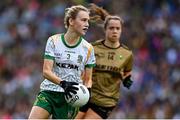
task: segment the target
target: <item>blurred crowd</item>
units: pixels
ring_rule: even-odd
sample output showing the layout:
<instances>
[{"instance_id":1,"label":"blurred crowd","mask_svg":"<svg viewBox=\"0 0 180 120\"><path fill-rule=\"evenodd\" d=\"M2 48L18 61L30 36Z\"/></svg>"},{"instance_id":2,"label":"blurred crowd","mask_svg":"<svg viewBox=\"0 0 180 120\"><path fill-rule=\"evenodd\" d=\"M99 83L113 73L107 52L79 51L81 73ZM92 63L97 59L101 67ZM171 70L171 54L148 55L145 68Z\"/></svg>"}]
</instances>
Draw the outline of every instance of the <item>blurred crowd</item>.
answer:
<instances>
[{"instance_id":1,"label":"blurred crowd","mask_svg":"<svg viewBox=\"0 0 180 120\"><path fill-rule=\"evenodd\" d=\"M53 34L65 32L64 24L63 21L65 8L72 5L81 4L86 6L87 4L92 2L108 10L110 13L118 15L122 17L124 21L123 31L121 39L121 42L127 45L133 51L134 57L134 65L132 75L134 83L130 90L128 90L122 86L121 89L121 98L117 107L109 118L117 118L121 119L130 118L155 118L162 119L166 118L173 119L180 118L180 90L180 9L180 0L66 0L5 0L0 2L0 119L26 119L29 113L35 98L39 90L39 86L43 79L42 74L43 57L45 44L49 36L53 35ZM103 31L102 26L91 23L87 35L83 36L90 42L102 38L104 34Z\"/></svg>"}]
</instances>

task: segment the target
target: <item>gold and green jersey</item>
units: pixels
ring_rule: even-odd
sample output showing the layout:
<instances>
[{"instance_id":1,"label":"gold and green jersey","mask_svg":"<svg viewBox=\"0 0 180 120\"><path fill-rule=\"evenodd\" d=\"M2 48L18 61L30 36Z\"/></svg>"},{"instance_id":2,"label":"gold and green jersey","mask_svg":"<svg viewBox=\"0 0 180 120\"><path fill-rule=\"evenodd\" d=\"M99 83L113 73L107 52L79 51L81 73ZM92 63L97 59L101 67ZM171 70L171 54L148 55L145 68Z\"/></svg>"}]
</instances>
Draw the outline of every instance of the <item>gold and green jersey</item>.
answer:
<instances>
[{"instance_id":1,"label":"gold and green jersey","mask_svg":"<svg viewBox=\"0 0 180 120\"><path fill-rule=\"evenodd\" d=\"M96 60L96 67L94 68L93 75L92 95L92 97L91 102L95 103L97 105L108 107L114 106L117 104L120 94L120 89L121 77L121 72L127 72L132 70L132 66L133 60L132 51L129 50L125 45L121 45L117 48L111 48L107 46L104 44L104 40L99 40L92 44L94 48Z\"/></svg>"}]
</instances>

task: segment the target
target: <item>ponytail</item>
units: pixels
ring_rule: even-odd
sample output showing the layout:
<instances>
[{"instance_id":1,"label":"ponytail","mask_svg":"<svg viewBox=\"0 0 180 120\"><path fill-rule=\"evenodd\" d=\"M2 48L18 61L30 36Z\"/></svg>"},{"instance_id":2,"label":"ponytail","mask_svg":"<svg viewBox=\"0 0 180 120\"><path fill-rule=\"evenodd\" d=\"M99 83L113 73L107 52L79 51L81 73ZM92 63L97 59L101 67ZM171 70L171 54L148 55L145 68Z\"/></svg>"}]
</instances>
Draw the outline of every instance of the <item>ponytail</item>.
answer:
<instances>
[{"instance_id":1,"label":"ponytail","mask_svg":"<svg viewBox=\"0 0 180 120\"><path fill-rule=\"evenodd\" d=\"M90 5L89 3L89 8L92 16L90 16L90 19L93 20L97 21L102 20L100 21L105 21L106 17L110 15L107 11L102 8L98 6L93 3L91 3Z\"/></svg>"},{"instance_id":2,"label":"ponytail","mask_svg":"<svg viewBox=\"0 0 180 120\"><path fill-rule=\"evenodd\" d=\"M89 3L90 14L91 12L90 16L90 20L92 21L99 22L99 21L104 23L104 28L105 30L107 26L109 21L112 20L119 20L122 26L123 22L122 18L121 18L118 16L110 15L107 11L100 7L92 3L90 5Z\"/></svg>"}]
</instances>

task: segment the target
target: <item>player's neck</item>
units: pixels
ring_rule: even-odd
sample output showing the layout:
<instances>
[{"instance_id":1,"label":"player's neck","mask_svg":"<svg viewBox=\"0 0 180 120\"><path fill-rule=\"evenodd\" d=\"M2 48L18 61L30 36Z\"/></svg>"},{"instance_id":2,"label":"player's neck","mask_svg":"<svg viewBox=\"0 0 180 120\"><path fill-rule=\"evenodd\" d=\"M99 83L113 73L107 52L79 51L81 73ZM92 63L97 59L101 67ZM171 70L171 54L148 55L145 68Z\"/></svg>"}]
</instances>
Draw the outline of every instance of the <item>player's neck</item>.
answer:
<instances>
[{"instance_id":1,"label":"player's neck","mask_svg":"<svg viewBox=\"0 0 180 120\"><path fill-rule=\"evenodd\" d=\"M109 47L112 48L118 48L120 46L120 42L119 41L115 41L105 40L104 44Z\"/></svg>"},{"instance_id":2,"label":"player's neck","mask_svg":"<svg viewBox=\"0 0 180 120\"><path fill-rule=\"evenodd\" d=\"M65 33L64 37L65 39L65 40L68 45L75 45L79 40L80 36L76 33L69 30Z\"/></svg>"}]
</instances>

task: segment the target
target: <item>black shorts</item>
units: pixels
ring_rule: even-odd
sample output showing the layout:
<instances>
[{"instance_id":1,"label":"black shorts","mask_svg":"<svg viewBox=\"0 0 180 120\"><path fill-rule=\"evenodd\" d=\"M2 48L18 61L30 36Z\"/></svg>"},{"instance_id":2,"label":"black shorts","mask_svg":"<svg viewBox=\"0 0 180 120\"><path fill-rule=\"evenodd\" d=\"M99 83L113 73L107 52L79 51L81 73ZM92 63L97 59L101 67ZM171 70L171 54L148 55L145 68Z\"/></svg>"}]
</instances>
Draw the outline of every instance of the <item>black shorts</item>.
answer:
<instances>
[{"instance_id":1,"label":"black shorts","mask_svg":"<svg viewBox=\"0 0 180 120\"><path fill-rule=\"evenodd\" d=\"M110 114L115 107L116 106L110 107L105 107L99 106L93 103L89 103L84 106L85 107L80 108L80 111L83 112L87 112L88 108L90 108L96 113L100 116L102 117L100 118L107 119Z\"/></svg>"}]
</instances>

